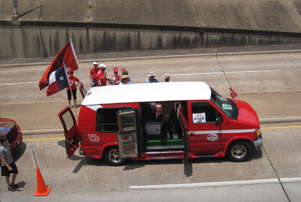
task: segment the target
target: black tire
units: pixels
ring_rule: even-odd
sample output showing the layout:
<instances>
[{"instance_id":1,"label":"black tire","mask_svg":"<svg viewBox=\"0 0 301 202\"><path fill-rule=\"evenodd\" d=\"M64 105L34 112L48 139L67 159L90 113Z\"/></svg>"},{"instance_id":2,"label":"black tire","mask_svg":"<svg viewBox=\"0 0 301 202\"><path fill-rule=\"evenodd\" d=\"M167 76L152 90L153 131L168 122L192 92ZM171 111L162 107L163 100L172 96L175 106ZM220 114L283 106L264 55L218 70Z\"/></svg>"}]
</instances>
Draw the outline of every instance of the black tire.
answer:
<instances>
[{"instance_id":1,"label":"black tire","mask_svg":"<svg viewBox=\"0 0 301 202\"><path fill-rule=\"evenodd\" d=\"M227 154L228 159L237 162L241 162L247 159L250 155L252 151L252 148L250 144L245 141L235 141L228 146L227 150Z\"/></svg>"},{"instance_id":2,"label":"black tire","mask_svg":"<svg viewBox=\"0 0 301 202\"><path fill-rule=\"evenodd\" d=\"M127 161L124 159L120 159L119 152L119 150L117 146L115 148L115 146L113 147L109 147L105 149L104 154L104 158L107 164L114 166L118 166L122 165Z\"/></svg>"}]
</instances>

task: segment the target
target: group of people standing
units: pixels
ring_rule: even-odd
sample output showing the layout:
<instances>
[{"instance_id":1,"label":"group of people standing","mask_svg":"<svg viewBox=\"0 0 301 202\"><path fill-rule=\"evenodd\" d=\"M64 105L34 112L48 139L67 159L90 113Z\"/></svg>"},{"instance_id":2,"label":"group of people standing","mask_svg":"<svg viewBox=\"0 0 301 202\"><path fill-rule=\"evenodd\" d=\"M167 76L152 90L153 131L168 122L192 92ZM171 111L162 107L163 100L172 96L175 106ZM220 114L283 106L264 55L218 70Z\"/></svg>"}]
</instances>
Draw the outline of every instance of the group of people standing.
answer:
<instances>
[{"instance_id":1,"label":"group of people standing","mask_svg":"<svg viewBox=\"0 0 301 202\"><path fill-rule=\"evenodd\" d=\"M90 83L92 87L99 86L106 86L108 81L108 85L122 85L133 84L129 76L129 72L124 68L119 70L121 71L121 75L119 75L119 73L118 67L117 67L112 68L114 73L113 77L108 78L107 76L106 65L102 63L100 64L99 65L97 61L93 61L93 68L91 68L90 73ZM76 107L80 107L76 104L77 95L76 97L77 90L77 86L81 83L79 79L73 75L73 72L72 72L68 74L69 84L70 82L70 87L67 88L67 93L69 106L71 107L71 99L73 96L75 108ZM153 72L149 72L151 73L147 76L150 77L144 82L147 83L153 83L160 82L154 76L158 75ZM168 73L166 73L164 77L165 82L172 82Z\"/></svg>"},{"instance_id":2,"label":"group of people standing","mask_svg":"<svg viewBox=\"0 0 301 202\"><path fill-rule=\"evenodd\" d=\"M132 84L132 82L129 76L128 75L128 71L124 68L119 71L122 71L122 75L119 75L118 72L118 68L116 67L113 68L114 72L114 75L110 78L107 77L106 66L106 65L102 63L101 63L98 68L98 62L97 61L93 62L93 64L94 67L90 70L90 83L92 87L99 86L106 86L108 80L110 86L111 85L117 85Z\"/></svg>"},{"instance_id":3,"label":"group of people standing","mask_svg":"<svg viewBox=\"0 0 301 202\"><path fill-rule=\"evenodd\" d=\"M148 74L149 78L144 82L147 83L155 83L160 82L154 77L158 74L153 73L155 72L150 72L149 76ZM172 79L171 81L169 73L166 73L164 77L164 81L167 82L172 82Z\"/></svg>"},{"instance_id":4,"label":"group of people standing","mask_svg":"<svg viewBox=\"0 0 301 202\"><path fill-rule=\"evenodd\" d=\"M106 86L108 80L110 86L111 85L121 85L132 84L132 82L128 74L128 71L124 68L119 71L122 71L122 75L118 75L118 68L116 67L113 68L114 72L114 74L111 78L107 78L106 65L102 63L101 63L98 68L98 62L96 61L92 63L94 67L90 70L90 83L92 87L99 86ZM160 82L155 78L156 74L153 72L150 72L149 77L145 82L146 83L153 83ZM166 73L164 77L165 82L172 82L168 73Z\"/></svg>"}]
</instances>

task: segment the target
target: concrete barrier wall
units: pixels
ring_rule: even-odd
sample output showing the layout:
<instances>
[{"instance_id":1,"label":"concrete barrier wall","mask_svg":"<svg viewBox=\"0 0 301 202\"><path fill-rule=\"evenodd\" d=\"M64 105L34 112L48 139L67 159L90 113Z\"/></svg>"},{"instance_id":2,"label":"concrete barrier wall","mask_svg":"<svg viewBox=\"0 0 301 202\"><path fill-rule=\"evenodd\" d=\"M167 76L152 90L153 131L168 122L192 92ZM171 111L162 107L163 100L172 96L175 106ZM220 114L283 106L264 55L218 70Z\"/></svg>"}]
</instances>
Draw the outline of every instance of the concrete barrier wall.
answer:
<instances>
[{"instance_id":1,"label":"concrete barrier wall","mask_svg":"<svg viewBox=\"0 0 301 202\"><path fill-rule=\"evenodd\" d=\"M301 36L290 36L278 34L277 35L260 33L249 34L243 33L210 31L203 30L199 31L195 30L191 31L187 30L171 30L143 29L110 28L88 27L78 27L34 26L18 26L2 25L0 31L1 44L0 53L0 59L8 59L38 57L48 57L56 55L68 42L71 37L77 54L88 54L105 52L128 51L156 50L169 49L177 49L227 47L250 46L272 45L283 44L301 44Z\"/></svg>"}]
</instances>

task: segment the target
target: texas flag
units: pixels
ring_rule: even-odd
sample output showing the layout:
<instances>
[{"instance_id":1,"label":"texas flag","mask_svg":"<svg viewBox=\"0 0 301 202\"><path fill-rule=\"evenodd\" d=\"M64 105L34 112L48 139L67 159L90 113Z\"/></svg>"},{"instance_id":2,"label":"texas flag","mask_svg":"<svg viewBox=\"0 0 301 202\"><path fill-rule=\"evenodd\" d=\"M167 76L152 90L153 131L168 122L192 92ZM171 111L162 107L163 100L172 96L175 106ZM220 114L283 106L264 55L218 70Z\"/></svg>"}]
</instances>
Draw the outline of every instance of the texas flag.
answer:
<instances>
[{"instance_id":1,"label":"texas flag","mask_svg":"<svg viewBox=\"0 0 301 202\"><path fill-rule=\"evenodd\" d=\"M50 84L49 79L51 73L61 67L66 67L66 71L69 73L74 71L79 68L76 55L74 49L72 41L70 40L67 44L56 56L46 70L41 79L39 83L39 86L40 90L41 90L46 87Z\"/></svg>"},{"instance_id":2,"label":"texas flag","mask_svg":"<svg viewBox=\"0 0 301 202\"><path fill-rule=\"evenodd\" d=\"M46 94L47 97L58 92L67 87L71 87L70 86L66 71L64 67L62 67L57 70L52 72L49 77L49 85Z\"/></svg>"}]
</instances>

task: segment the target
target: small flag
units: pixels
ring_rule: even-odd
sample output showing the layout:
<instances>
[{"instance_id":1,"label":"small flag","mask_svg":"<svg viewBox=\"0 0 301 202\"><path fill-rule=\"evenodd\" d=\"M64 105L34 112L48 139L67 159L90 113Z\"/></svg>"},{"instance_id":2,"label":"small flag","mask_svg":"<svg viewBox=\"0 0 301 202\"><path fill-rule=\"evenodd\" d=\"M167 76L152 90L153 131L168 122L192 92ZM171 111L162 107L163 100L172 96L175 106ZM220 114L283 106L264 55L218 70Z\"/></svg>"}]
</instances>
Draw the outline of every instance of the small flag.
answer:
<instances>
[{"instance_id":1,"label":"small flag","mask_svg":"<svg viewBox=\"0 0 301 202\"><path fill-rule=\"evenodd\" d=\"M61 67L61 68L51 73L49 77L49 85L46 94L47 97L58 92L67 87L71 87L70 86L66 71L64 67Z\"/></svg>"}]
</instances>

